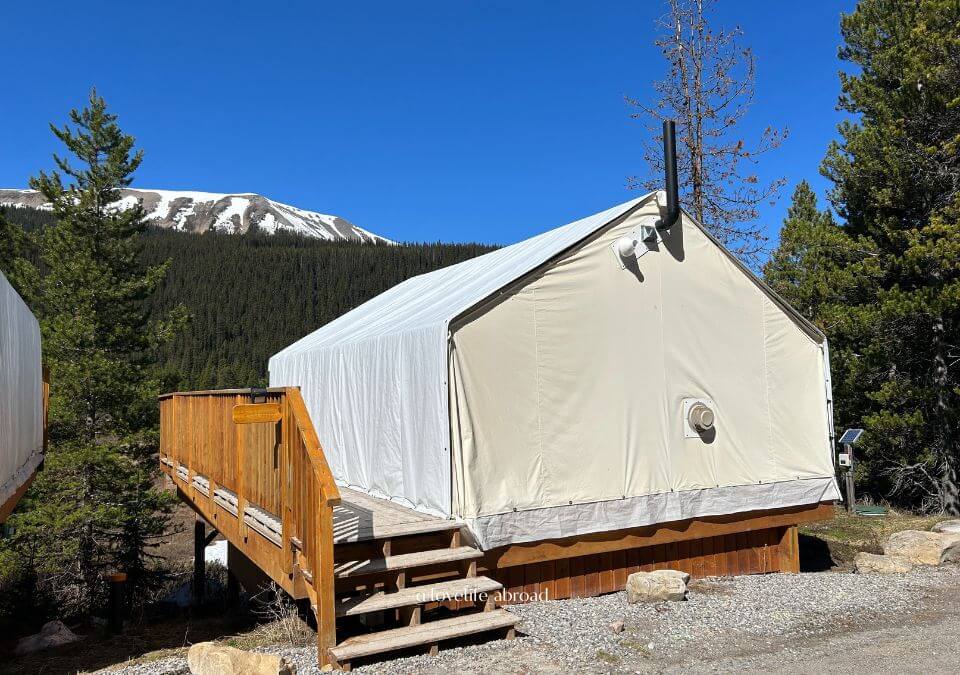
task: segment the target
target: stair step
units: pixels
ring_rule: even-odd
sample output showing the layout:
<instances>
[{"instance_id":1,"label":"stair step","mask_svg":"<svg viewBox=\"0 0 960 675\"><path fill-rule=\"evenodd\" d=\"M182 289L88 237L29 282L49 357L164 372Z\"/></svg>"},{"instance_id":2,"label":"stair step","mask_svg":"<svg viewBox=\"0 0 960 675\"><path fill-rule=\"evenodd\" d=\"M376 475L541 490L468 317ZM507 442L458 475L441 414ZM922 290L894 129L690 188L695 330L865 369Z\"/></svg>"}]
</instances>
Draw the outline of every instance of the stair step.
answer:
<instances>
[{"instance_id":1,"label":"stair step","mask_svg":"<svg viewBox=\"0 0 960 675\"><path fill-rule=\"evenodd\" d=\"M445 640L479 633L487 631L513 627L517 621L517 617L509 612L499 609L494 611L462 615L448 619L368 634L351 638L329 650L337 662L343 663L362 657L422 645L432 644Z\"/></svg>"},{"instance_id":2,"label":"stair step","mask_svg":"<svg viewBox=\"0 0 960 675\"><path fill-rule=\"evenodd\" d=\"M349 561L337 564L334 571L336 578L354 577L391 571L397 571L412 568L479 558L483 555L478 549L468 546L450 548L437 549L390 556L361 561Z\"/></svg>"},{"instance_id":3,"label":"stair step","mask_svg":"<svg viewBox=\"0 0 960 675\"><path fill-rule=\"evenodd\" d=\"M487 577L479 577L458 579L408 588L388 593L381 592L358 598L351 598L337 606L336 612L337 616L354 616L379 611L399 608L452 599L467 599L471 596L483 593L492 593L501 589L503 584Z\"/></svg>"},{"instance_id":4,"label":"stair step","mask_svg":"<svg viewBox=\"0 0 960 675\"><path fill-rule=\"evenodd\" d=\"M338 515L335 509L334 544L345 544L427 534L457 530L461 528L461 524L454 520L434 519L403 523L370 525L352 521L345 516L338 520Z\"/></svg>"}]
</instances>

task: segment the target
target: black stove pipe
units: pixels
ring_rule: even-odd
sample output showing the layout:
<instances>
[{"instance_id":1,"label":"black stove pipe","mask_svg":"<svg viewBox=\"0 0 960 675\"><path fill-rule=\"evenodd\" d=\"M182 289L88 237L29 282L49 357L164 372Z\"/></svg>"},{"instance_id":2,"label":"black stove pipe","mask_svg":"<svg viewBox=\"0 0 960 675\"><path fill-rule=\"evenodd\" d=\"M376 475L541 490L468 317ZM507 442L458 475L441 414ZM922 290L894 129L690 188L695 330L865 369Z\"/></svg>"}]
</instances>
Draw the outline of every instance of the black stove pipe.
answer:
<instances>
[{"instance_id":1,"label":"black stove pipe","mask_svg":"<svg viewBox=\"0 0 960 675\"><path fill-rule=\"evenodd\" d=\"M667 212L658 225L658 229L667 229L677 222L680 216L680 209L678 191L678 179L676 157L675 121L666 119L663 123L663 137L665 185L667 204Z\"/></svg>"}]
</instances>

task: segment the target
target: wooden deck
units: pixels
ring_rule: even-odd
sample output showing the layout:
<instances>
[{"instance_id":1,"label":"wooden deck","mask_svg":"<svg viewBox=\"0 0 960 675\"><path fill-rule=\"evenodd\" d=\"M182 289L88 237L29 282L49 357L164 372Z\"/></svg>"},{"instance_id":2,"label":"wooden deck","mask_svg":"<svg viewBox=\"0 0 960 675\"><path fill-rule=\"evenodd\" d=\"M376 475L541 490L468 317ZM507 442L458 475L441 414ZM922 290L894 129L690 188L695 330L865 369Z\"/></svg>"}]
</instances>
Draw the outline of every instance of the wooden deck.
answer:
<instances>
[{"instance_id":1,"label":"wooden deck","mask_svg":"<svg viewBox=\"0 0 960 675\"><path fill-rule=\"evenodd\" d=\"M378 498L347 488L340 487L341 501L334 509L334 544L341 544L445 531L460 528L455 522L427 515L387 500Z\"/></svg>"},{"instance_id":2,"label":"wooden deck","mask_svg":"<svg viewBox=\"0 0 960 675\"><path fill-rule=\"evenodd\" d=\"M174 482L180 495L201 517L195 532L198 569L194 578L201 584L206 523L225 537L240 569L276 583L295 599L307 600L316 618L319 665L349 669L354 660L420 645L433 652L441 641L494 631L512 638L515 616L497 609L491 595L503 589L499 581L477 575L477 563L483 552L462 544L459 523L429 516L389 501L336 486L299 391L293 388L257 390L231 390L175 393L161 397L161 470ZM441 607L458 612L455 616L434 616Z\"/></svg>"},{"instance_id":3,"label":"wooden deck","mask_svg":"<svg viewBox=\"0 0 960 675\"><path fill-rule=\"evenodd\" d=\"M557 540L536 541L483 552L467 544L456 521L429 516L396 503L336 486L297 388L177 393L161 397L161 468L201 518L196 529L198 570L196 579L201 581L206 522L229 541L231 571L275 582L295 599L307 600L316 618L319 665L349 669L353 661L419 646L434 652L441 641L490 632L512 636L515 617L497 606L539 599L582 598L623 589L628 575L639 570L680 569L697 576L799 571L797 523L831 517L833 506L825 504L686 520Z\"/></svg>"}]
</instances>

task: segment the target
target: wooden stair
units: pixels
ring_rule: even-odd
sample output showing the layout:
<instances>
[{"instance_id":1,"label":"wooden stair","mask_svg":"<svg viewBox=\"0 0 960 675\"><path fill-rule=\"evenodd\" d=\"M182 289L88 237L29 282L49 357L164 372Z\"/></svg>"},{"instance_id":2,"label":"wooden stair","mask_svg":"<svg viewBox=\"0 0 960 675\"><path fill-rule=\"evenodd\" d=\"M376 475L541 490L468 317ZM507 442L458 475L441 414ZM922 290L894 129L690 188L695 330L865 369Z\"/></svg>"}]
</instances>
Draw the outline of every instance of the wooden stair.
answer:
<instances>
[{"instance_id":1,"label":"wooden stair","mask_svg":"<svg viewBox=\"0 0 960 675\"><path fill-rule=\"evenodd\" d=\"M353 661L418 647L437 653L440 642L486 633L498 632L508 639L513 637L516 616L495 606L494 595L503 588L499 582L484 576L477 576L477 560L484 554L475 547L461 545L460 528L449 521L432 520L419 523L404 523L389 527L356 530L336 544L334 574L338 590L336 606L337 622L361 618L370 632L348 637L326 651L333 667L349 671ZM441 612L425 610L442 606L456 615L430 620L430 615Z\"/></svg>"},{"instance_id":2,"label":"wooden stair","mask_svg":"<svg viewBox=\"0 0 960 675\"><path fill-rule=\"evenodd\" d=\"M335 565L335 578L343 578L397 571L474 559L482 557L482 553L473 547L465 546L452 548L428 550L361 561L351 561Z\"/></svg>"},{"instance_id":3,"label":"wooden stair","mask_svg":"<svg viewBox=\"0 0 960 675\"><path fill-rule=\"evenodd\" d=\"M336 606L337 616L355 616L374 612L426 604L439 598L479 596L481 594L494 594L503 587L500 583L486 577L472 577L401 589L394 592L378 592L355 598L348 598Z\"/></svg>"},{"instance_id":4,"label":"wooden stair","mask_svg":"<svg viewBox=\"0 0 960 675\"><path fill-rule=\"evenodd\" d=\"M331 656L342 669L349 670L350 660L427 644L431 646L431 653L435 653L436 649L435 645L441 641L496 630L512 631L517 618L511 613L501 609L491 611L462 615L429 623L394 629L348 639L330 650Z\"/></svg>"}]
</instances>

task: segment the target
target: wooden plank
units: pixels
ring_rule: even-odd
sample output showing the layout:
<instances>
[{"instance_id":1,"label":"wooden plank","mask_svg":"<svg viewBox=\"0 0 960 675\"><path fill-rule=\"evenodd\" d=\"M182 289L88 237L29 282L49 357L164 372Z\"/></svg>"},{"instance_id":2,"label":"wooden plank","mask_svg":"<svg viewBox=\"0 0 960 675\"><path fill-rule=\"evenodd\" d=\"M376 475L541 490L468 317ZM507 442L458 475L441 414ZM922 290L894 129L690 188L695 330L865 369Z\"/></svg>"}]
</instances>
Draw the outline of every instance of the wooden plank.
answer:
<instances>
[{"instance_id":1,"label":"wooden plank","mask_svg":"<svg viewBox=\"0 0 960 675\"><path fill-rule=\"evenodd\" d=\"M726 570L725 575L730 576L739 574L739 559L737 551L737 547L736 534L729 534L723 536L724 546L724 557Z\"/></svg>"},{"instance_id":2,"label":"wooden plank","mask_svg":"<svg viewBox=\"0 0 960 675\"><path fill-rule=\"evenodd\" d=\"M505 610L492 611L458 616L453 618L363 635L349 639L329 650L336 661L343 662L366 656L417 646L488 631L512 627L518 618Z\"/></svg>"},{"instance_id":3,"label":"wooden plank","mask_svg":"<svg viewBox=\"0 0 960 675\"><path fill-rule=\"evenodd\" d=\"M799 565L798 530L796 526L782 528L779 546L779 568L781 572L788 573L799 573Z\"/></svg>"},{"instance_id":4,"label":"wooden plank","mask_svg":"<svg viewBox=\"0 0 960 675\"><path fill-rule=\"evenodd\" d=\"M350 598L336 605L336 616L355 616L367 613L424 604L431 602L441 602L451 599L462 599L485 593L492 593L502 588L500 583L487 577L481 576L467 579L459 579L407 588L391 593L381 592L358 598Z\"/></svg>"},{"instance_id":5,"label":"wooden plank","mask_svg":"<svg viewBox=\"0 0 960 675\"><path fill-rule=\"evenodd\" d=\"M555 595L556 599L566 599L571 597L570 561L567 557L559 560L555 561L556 578L555 591Z\"/></svg>"},{"instance_id":6,"label":"wooden plank","mask_svg":"<svg viewBox=\"0 0 960 675\"><path fill-rule=\"evenodd\" d=\"M556 561L551 561L541 562L541 579L539 592L544 599L549 600L553 600L557 598L556 581Z\"/></svg>"},{"instance_id":7,"label":"wooden plank","mask_svg":"<svg viewBox=\"0 0 960 675\"><path fill-rule=\"evenodd\" d=\"M339 522L335 512L334 517L334 544L354 543L421 534L460 530L461 525L455 521L442 519L421 520L404 523L390 524L375 522L372 527L359 528L350 523Z\"/></svg>"},{"instance_id":8,"label":"wooden plank","mask_svg":"<svg viewBox=\"0 0 960 675\"><path fill-rule=\"evenodd\" d=\"M615 573L614 575L612 553L600 553L598 558L600 576L599 583L601 593L609 593L616 590Z\"/></svg>"},{"instance_id":9,"label":"wooden plank","mask_svg":"<svg viewBox=\"0 0 960 675\"><path fill-rule=\"evenodd\" d=\"M482 557L483 553L475 548L467 546L460 547L422 551L373 559L364 561L351 561L339 564L335 568L334 573L337 578L352 577L428 566L474 559Z\"/></svg>"},{"instance_id":10,"label":"wooden plank","mask_svg":"<svg viewBox=\"0 0 960 675\"><path fill-rule=\"evenodd\" d=\"M784 526L832 518L835 506L825 503L767 511L759 511L672 522L613 532L596 533L574 537L512 545L496 549L491 555L496 558L496 567L505 567L565 557L570 558L598 553L670 543Z\"/></svg>"},{"instance_id":11,"label":"wooden plank","mask_svg":"<svg viewBox=\"0 0 960 675\"><path fill-rule=\"evenodd\" d=\"M594 597L600 593L599 555L595 554L584 557L584 593L585 597Z\"/></svg>"},{"instance_id":12,"label":"wooden plank","mask_svg":"<svg viewBox=\"0 0 960 675\"><path fill-rule=\"evenodd\" d=\"M616 551L612 553L612 562L614 577L613 587L616 592L625 588L628 569L627 556L627 551Z\"/></svg>"},{"instance_id":13,"label":"wooden plank","mask_svg":"<svg viewBox=\"0 0 960 675\"><path fill-rule=\"evenodd\" d=\"M714 549L716 538L710 537L703 540L701 545L703 558L703 563L702 576L707 577L718 576L718 568L717 557Z\"/></svg>"},{"instance_id":14,"label":"wooden plank","mask_svg":"<svg viewBox=\"0 0 960 675\"><path fill-rule=\"evenodd\" d=\"M528 599L535 598L539 591L539 585L541 569L539 562L524 566L524 581L523 592Z\"/></svg>"},{"instance_id":15,"label":"wooden plank","mask_svg":"<svg viewBox=\"0 0 960 675\"><path fill-rule=\"evenodd\" d=\"M232 397L239 395L249 396L251 392L251 388L234 388L230 389L204 390L171 392L162 394L157 398L162 401L176 397L215 397L219 396ZM285 388L281 387L265 388L266 393L281 393L285 392Z\"/></svg>"},{"instance_id":16,"label":"wooden plank","mask_svg":"<svg viewBox=\"0 0 960 675\"><path fill-rule=\"evenodd\" d=\"M703 540L698 539L690 541L689 548L691 559L690 568L691 566L691 576L695 578L700 578L704 576Z\"/></svg>"},{"instance_id":17,"label":"wooden plank","mask_svg":"<svg viewBox=\"0 0 960 675\"><path fill-rule=\"evenodd\" d=\"M570 558L571 598L580 598L585 597L585 581L584 577L585 561L583 557Z\"/></svg>"},{"instance_id":18,"label":"wooden plank","mask_svg":"<svg viewBox=\"0 0 960 675\"><path fill-rule=\"evenodd\" d=\"M233 406L232 415L232 419L235 424L249 424L272 423L279 422L282 418L279 404L275 403L263 403L259 404L241 404Z\"/></svg>"}]
</instances>

